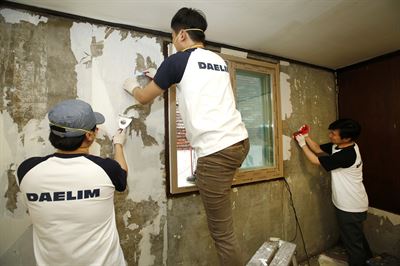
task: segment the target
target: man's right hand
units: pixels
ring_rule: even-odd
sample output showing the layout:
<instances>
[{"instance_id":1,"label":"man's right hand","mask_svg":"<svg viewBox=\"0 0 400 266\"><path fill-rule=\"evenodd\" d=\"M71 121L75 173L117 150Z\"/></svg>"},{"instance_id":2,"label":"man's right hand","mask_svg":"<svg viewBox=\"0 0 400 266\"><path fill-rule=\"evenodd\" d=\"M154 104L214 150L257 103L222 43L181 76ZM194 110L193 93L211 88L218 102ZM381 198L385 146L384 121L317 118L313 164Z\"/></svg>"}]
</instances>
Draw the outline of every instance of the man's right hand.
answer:
<instances>
[{"instance_id":1,"label":"man's right hand","mask_svg":"<svg viewBox=\"0 0 400 266\"><path fill-rule=\"evenodd\" d=\"M114 136L113 137L112 141L114 145L117 144L119 144L124 145L124 144L126 140L126 135L125 130L121 129L118 129L118 130Z\"/></svg>"}]
</instances>

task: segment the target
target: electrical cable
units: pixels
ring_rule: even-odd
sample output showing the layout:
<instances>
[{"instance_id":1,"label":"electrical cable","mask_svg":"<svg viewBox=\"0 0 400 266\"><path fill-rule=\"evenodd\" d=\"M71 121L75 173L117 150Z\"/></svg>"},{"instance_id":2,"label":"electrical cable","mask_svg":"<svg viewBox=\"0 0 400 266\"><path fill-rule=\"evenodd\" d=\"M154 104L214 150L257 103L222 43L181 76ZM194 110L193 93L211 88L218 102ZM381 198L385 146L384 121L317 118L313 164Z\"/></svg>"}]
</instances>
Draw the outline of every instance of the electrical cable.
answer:
<instances>
[{"instance_id":1,"label":"electrical cable","mask_svg":"<svg viewBox=\"0 0 400 266\"><path fill-rule=\"evenodd\" d=\"M291 190L290 191L290 187L285 177L284 179L285 185L289 193L289 195L290 205L291 205L295 216L296 224L296 229L295 236L293 240L293 241L296 239L297 235L297 228L299 228L300 233L303 245L304 250L307 258L308 265L311 266L310 262L310 258L307 251L305 242L301 227L299 221L296 210L295 208ZM292 242L291 240L290 242Z\"/></svg>"}]
</instances>

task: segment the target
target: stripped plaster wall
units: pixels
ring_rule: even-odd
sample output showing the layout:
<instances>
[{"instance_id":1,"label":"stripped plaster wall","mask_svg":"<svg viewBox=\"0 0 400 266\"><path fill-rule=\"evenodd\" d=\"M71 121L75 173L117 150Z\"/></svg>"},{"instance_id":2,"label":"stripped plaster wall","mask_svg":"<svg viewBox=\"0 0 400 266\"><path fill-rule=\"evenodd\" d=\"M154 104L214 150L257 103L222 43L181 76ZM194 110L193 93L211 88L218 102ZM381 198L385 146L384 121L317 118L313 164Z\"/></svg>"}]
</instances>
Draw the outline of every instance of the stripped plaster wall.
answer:
<instances>
[{"instance_id":1,"label":"stripped plaster wall","mask_svg":"<svg viewBox=\"0 0 400 266\"><path fill-rule=\"evenodd\" d=\"M166 199L164 153L164 110L162 96L143 108L133 108L129 97L121 90L122 81L127 77L150 66L157 67L162 62L161 38L136 32L4 7L0 9L0 84L2 94L0 98L0 141L1 145L0 182L1 195L0 200L0 265L33 265L31 234L32 229L15 182L15 171L19 163L27 157L52 153L53 149L47 140L48 128L46 113L49 107L61 100L69 98L79 98L89 102L106 116L106 123L102 126L98 141L90 152L103 156L112 155L110 138L117 128L116 114L123 112L132 112L140 117L131 125L125 150L129 166L128 189L125 193L117 193L115 201L118 227L122 246L129 265L217 265L217 257L207 229L205 213L199 195L195 193ZM290 187L308 253L315 254L333 245L339 239L330 198L330 185L329 174L307 162L290 136L302 123L310 123L315 140L321 142L327 141L326 130L330 122L337 118L334 73L301 65L280 62L280 77L283 127L284 175ZM306 258L299 232L296 228L294 213L289 203L290 196L282 179L234 187L232 193L235 228L242 246L244 259L248 260L263 242L270 237L292 240L298 245L297 256L300 260Z\"/></svg>"},{"instance_id":2,"label":"stripped plaster wall","mask_svg":"<svg viewBox=\"0 0 400 266\"><path fill-rule=\"evenodd\" d=\"M151 104L141 107L133 106L131 98L121 88L125 78L145 69L158 66L163 58L160 38L139 33L60 18L52 16L42 16L21 10L2 8L0 12L0 34L1 48L0 52L1 120L1 180L0 218L1 234L0 261L2 265L32 265L33 261L29 264L25 264L31 257L31 229L26 209L21 204L21 196L15 183L15 171L19 163L27 157L48 154L54 151L47 139L48 133L48 123L46 117L47 110L60 100L71 98L79 98L92 104L94 110L102 111L107 121L101 126L97 142L90 151L95 155L108 156L112 154L111 138L118 128L117 117L119 113L129 113L137 116L130 127L125 150L129 168L128 189L123 193L116 193L117 223L124 252L129 265L162 265L166 261L164 239L164 234L166 227L166 202L164 178L164 128L162 124L164 113L163 97L158 98ZM23 244L30 248L22 250Z\"/></svg>"},{"instance_id":3,"label":"stripped plaster wall","mask_svg":"<svg viewBox=\"0 0 400 266\"><path fill-rule=\"evenodd\" d=\"M328 141L328 125L337 118L336 91L334 74L328 71L306 67L305 66L281 62L281 94L283 129L284 140L283 144L284 156L284 174L292 190L294 202L304 235L304 239L308 254L316 254L334 245L338 239L337 225L334 216L334 211L331 201L330 174L321 168L313 165L307 160L299 147L291 138L293 132L298 130L299 126L306 123L311 127L310 136L318 143L324 143ZM297 232L296 242L298 246L297 252L300 258L306 258L299 232ZM289 227L294 218L293 211L288 207L287 227L291 229L288 234L292 237L294 227ZM288 205L288 200L284 198L284 202Z\"/></svg>"}]
</instances>

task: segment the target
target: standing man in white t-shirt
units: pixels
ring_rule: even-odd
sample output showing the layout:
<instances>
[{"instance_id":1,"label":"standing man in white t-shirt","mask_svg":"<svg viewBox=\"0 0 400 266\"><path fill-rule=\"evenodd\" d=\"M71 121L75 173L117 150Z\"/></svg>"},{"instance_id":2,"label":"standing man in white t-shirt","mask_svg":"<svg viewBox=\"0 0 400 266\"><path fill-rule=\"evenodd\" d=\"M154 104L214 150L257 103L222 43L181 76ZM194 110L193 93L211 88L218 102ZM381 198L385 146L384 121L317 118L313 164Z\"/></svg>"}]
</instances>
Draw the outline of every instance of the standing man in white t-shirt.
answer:
<instances>
[{"instance_id":1,"label":"standing man in white t-shirt","mask_svg":"<svg viewBox=\"0 0 400 266\"><path fill-rule=\"evenodd\" d=\"M50 127L49 141L57 149L56 153L41 157L32 157L27 159L19 165L17 173L19 187L26 203L33 226L33 242L36 265L55 265L59 266L84 265L125 266L125 259L119 241L115 218L114 203L114 191L124 191L126 187L127 167L123 151L123 146L125 139L125 133L119 130L113 139L114 149L114 160L109 158L103 158L89 154L89 148L95 140L97 131L97 125L104 123L105 119L102 114L93 111L90 105L84 101L72 99L60 102L49 111L48 116Z\"/></svg>"},{"instance_id":2,"label":"standing man in white t-shirt","mask_svg":"<svg viewBox=\"0 0 400 266\"><path fill-rule=\"evenodd\" d=\"M125 81L124 89L134 96L136 100L143 104L150 102L173 85L177 84L177 90L179 106L189 142L195 150L197 156L196 181L206 211L209 229L217 250L220 264L232 266L243 265L240 248L233 230L232 208L230 194L233 177L247 155L249 148L248 134L239 112L236 108L235 100L226 63L219 55L204 48L205 34L207 23L204 15L199 11L189 8L181 8L172 19L171 23L173 44L178 52L170 56L160 65L155 76L147 75L154 80L141 89L136 79L131 78Z\"/></svg>"},{"instance_id":3,"label":"standing man in white t-shirt","mask_svg":"<svg viewBox=\"0 0 400 266\"><path fill-rule=\"evenodd\" d=\"M372 255L367 241L363 232L363 221L366 220L368 207L368 197L363 184L363 174L362 172L363 164L358 146L355 142L361 131L361 127L356 121L349 119L339 119L329 125L329 137L331 142L326 144L320 145L313 141L308 135L308 127L304 126L297 132L294 135L299 145L310 162L317 165L321 165L324 169L331 172L332 196L332 200L336 210L341 239L349 257L349 266L363 266Z\"/></svg>"}]
</instances>

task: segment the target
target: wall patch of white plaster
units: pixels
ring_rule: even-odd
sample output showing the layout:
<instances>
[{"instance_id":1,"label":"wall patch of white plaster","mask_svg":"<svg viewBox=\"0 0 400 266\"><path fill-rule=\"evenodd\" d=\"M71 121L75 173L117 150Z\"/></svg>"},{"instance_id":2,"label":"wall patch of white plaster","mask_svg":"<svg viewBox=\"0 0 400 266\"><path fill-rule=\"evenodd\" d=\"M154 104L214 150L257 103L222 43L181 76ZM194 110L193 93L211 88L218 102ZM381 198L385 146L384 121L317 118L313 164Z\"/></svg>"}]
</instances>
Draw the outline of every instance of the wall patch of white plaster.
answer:
<instances>
[{"instance_id":1,"label":"wall patch of white plaster","mask_svg":"<svg viewBox=\"0 0 400 266\"><path fill-rule=\"evenodd\" d=\"M75 68L77 75L77 88L78 98L90 102L94 110L100 111L106 118L106 122L100 126L111 139L118 127L117 116L133 103L132 97L122 90L122 84L126 78L133 75L136 68L136 62L137 54L141 54L145 58L149 57L159 66L164 58L156 38L140 37L133 37L129 36L122 41L118 30L113 31L105 40L106 28L94 26L86 23L74 23L70 30L71 36L71 48L78 62ZM129 171L128 184L130 188L128 197L137 202L150 198L157 199L162 198L160 194L164 193L163 181L160 175L161 163L158 156L154 156L155 153L159 154L163 148L164 133L163 120L164 115L163 102L156 100L153 104L151 113L146 119L147 132L157 140L159 146L144 147L140 134L136 136L136 132L128 136L125 148ZM85 55L90 54L90 47L93 36L97 42L103 41L104 45L101 56L91 58L92 61L90 65L84 63Z\"/></svg>"},{"instance_id":2,"label":"wall patch of white plaster","mask_svg":"<svg viewBox=\"0 0 400 266\"><path fill-rule=\"evenodd\" d=\"M133 231L138 228L139 228L139 225L138 225L134 223L130 224L126 227L129 229Z\"/></svg>"},{"instance_id":3,"label":"wall patch of white plaster","mask_svg":"<svg viewBox=\"0 0 400 266\"><path fill-rule=\"evenodd\" d=\"M279 62L281 66L290 66L290 63L286 61L281 61Z\"/></svg>"},{"instance_id":4,"label":"wall patch of white plaster","mask_svg":"<svg viewBox=\"0 0 400 266\"><path fill-rule=\"evenodd\" d=\"M134 230L140 227L140 226L135 223L133 223L129 224L128 220L131 216L130 211L128 211L123 215L123 219L125 227L133 231Z\"/></svg>"},{"instance_id":5,"label":"wall patch of white plaster","mask_svg":"<svg viewBox=\"0 0 400 266\"><path fill-rule=\"evenodd\" d=\"M50 132L49 127L49 123L47 117L41 120L33 119L29 120L27 124L24 127L22 131L25 136L24 138L24 142L25 158L36 156L44 156L53 153L55 150L48 139L48 136Z\"/></svg>"},{"instance_id":6,"label":"wall patch of white plaster","mask_svg":"<svg viewBox=\"0 0 400 266\"><path fill-rule=\"evenodd\" d=\"M124 222L125 227L128 227L128 220L131 216L131 214L129 210L125 212L122 217Z\"/></svg>"},{"instance_id":7,"label":"wall patch of white plaster","mask_svg":"<svg viewBox=\"0 0 400 266\"><path fill-rule=\"evenodd\" d=\"M282 120L286 120L286 119L290 118L291 115L293 111L292 106L290 99L290 93L291 93L290 89L290 85L289 81L290 77L287 73L280 72L280 84L281 100Z\"/></svg>"},{"instance_id":8,"label":"wall patch of white plaster","mask_svg":"<svg viewBox=\"0 0 400 266\"><path fill-rule=\"evenodd\" d=\"M100 126L103 133L111 138L118 128L117 116L127 108L133 105L132 97L121 88L125 79L133 75L137 69L136 60L139 55L143 56L146 64L148 57L157 67L161 64L163 57L161 46L154 37L140 36L132 37L131 33L121 41L121 30L115 30L106 37L106 27L91 25L87 23L73 23L70 32L71 48L78 62L75 68L77 75L77 92L78 98L90 103L95 111L99 111L105 116L106 122ZM156 98L151 107L151 112L144 121L147 128L147 134L155 139L159 145L145 146L141 137L141 132L128 131L126 143L124 147L125 156L128 163L128 182L129 193L126 197L134 202L155 201L159 209L156 217L148 221L140 231L142 238L139 244L140 254L139 265L154 265L155 258L151 251L152 247L152 236L158 235L163 228L161 223L166 216L167 208L172 208L173 202L166 200L163 172L164 166L160 160L159 155L164 150L164 102ZM91 54L91 45L94 40L102 46L95 56ZM128 229L136 228L136 224L128 224L128 214L124 213L124 224Z\"/></svg>"},{"instance_id":9,"label":"wall patch of white plaster","mask_svg":"<svg viewBox=\"0 0 400 266\"><path fill-rule=\"evenodd\" d=\"M138 265L154 265L155 257L151 252L151 237L149 236L153 235L152 228L150 227L144 227L140 232L142 236L142 238L139 243L140 255Z\"/></svg>"},{"instance_id":10,"label":"wall patch of white plaster","mask_svg":"<svg viewBox=\"0 0 400 266\"><path fill-rule=\"evenodd\" d=\"M122 41L118 30L113 31L105 40L106 31L106 27L99 27L91 25L87 23L74 23L70 30L71 36L71 48L78 62L75 68L78 82L77 87L78 98L91 103L94 110L101 110L106 119L105 123L102 126L109 137L112 137L118 127L117 118L119 113L122 113L125 109L133 104L133 100L126 92L122 90L122 85L125 79L133 75L136 69L136 62L137 54L151 58L159 66L163 59L160 49L160 44L158 44L156 38L140 37L132 37L130 35ZM93 38L98 42L103 41L102 55L95 57L91 55L91 45ZM154 124L159 127L159 120ZM152 123L150 119L147 123Z\"/></svg>"},{"instance_id":11,"label":"wall patch of white plaster","mask_svg":"<svg viewBox=\"0 0 400 266\"><path fill-rule=\"evenodd\" d=\"M168 210L170 210L171 211L173 206L173 202L170 198L167 202Z\"/></svg>"},{"instance_id":12,"label":"wall patch of white plaster","mask_svg":"<svg viewBox=\"0 0 400 266\"><path fill-rule=\"evenodd\" d=\"M28 22L35 25L36 26L41 22L47 23L48 19L49 18L37 15L32 15L27 12L25 12L17 10L5 8L0 10L0 14L4 17L6 23L16 24L17 23L24 22Z\"/></svg>"},{"instance_id":13,"label":"wall patch of white plaster","mask_svg":"<svg viewBox=\"0 0 400 266\"><path fill-rule=\"evenodd\" d=\"M167 265L168 251L168 222L166 221L164 225L163 232L164 232L163 237L164 235L163 242L163 265Z\"/></svg>"},{"instance_id":14,"label":"wall patch of white plaster","mask_svg":"<svg viewBox=\"0 0 400 266\"><path fill-rule=\"evenodd\" d=\"M283 160L290 160L291 154L291 141L293 140L292 138L285 135L283 135Z\"/></svg>"},{"instance_id":15,"label":"wall patch of white plaster","mask_svg":"<svg viewBox=\"0 0 400 266\"><path fill-rule=\"evenodd\" d=\"M20 163L25 159L29 157L49 154L54 151L47 140L48 134L48 123L47 119L39 120L34 119L29 121L19 133L18 126L7 111L0 113L0 152L5 155L0 162L0 186L4 192L8 186L8 178L7 173L9 169L15 171ZM0 245L0 255L5 252L22 236L31 224L30 219L26 212L26 207L22 202L22 195L18 191L17 196L16 209L12 212L5 207L9 198L4 197L0 197L0 224L2 239L2 245ZM40 143L39 138L46 140ZM21 142L24 138L24 143Z\"/></svg>"},{"instance_id":16,"label":"wall patch of white plaster","mask_svg":"<svg viewBox=\"0 0 400 266\"><path fill-rule=\"evenodd\" d=\"M246 52L230 49L222 47L221 49L221 53L223 54L230 55L243 58L247 58L248 53Z\"/></svg>"}]
</instances>

